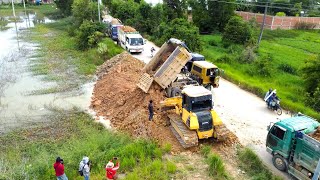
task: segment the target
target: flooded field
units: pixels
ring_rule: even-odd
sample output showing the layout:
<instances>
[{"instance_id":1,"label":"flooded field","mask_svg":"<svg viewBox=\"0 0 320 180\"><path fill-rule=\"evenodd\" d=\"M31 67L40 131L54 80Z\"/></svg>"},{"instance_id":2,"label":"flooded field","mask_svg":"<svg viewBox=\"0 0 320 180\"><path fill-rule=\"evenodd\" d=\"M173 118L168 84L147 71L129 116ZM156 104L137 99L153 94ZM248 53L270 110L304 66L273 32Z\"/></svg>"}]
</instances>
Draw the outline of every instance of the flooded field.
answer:
<instances>
[{"instance_id":1,"label":"flooded field","mask_svg":"<svg viewBox=\"0 0 320 180\"><path fill-rule=\"evenodd\" d=\"M57 109L62 109L66 110L76 108L80 110L86 110L89 106L93 87L93 83L84 84L83 86L72 92L56 93L37 95L33 92L56 85L55 82L45 82L41 76L34 76L30 70L30 65L32 65L34 59L37 58L37 50L41 48L37 44L33 44L23 41L21 37L26 36L32 32L32 28L38 23L50 23L51 20L37 13L31 13L27 16L22 12L17 14L17 19L16 28L12 17L2 17L2 21L4 19L8 21L5 30L0 31L0 134L13 130L17 128L28 127L34 125L38 122L45 122L51 119L50 116L53 115L52 110Z\"/></svg>"}]
</instances>

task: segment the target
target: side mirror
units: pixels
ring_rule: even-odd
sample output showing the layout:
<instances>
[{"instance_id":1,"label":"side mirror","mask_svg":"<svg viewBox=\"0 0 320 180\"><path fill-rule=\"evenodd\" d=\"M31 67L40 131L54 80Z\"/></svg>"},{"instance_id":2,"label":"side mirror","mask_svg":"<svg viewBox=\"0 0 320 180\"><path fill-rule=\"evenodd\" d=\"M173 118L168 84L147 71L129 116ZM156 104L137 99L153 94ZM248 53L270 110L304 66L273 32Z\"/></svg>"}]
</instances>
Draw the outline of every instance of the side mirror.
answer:
<instances>
[{"instance_id":1,"label":"side mirror","mask_svg":"<svg viewBox=\"0 0 320 180\"><path fill-rule=\"evenodd\" d=\"M143 39L143 44L146 44L147 42L147 40L145 39Z\"/></svg>"},{"instance_id":2,"label":"side mirror","mask_svg":"<svg viewBox=\"0 0 320 180\"><path fill-rule=\"evenodd\" d=\"M271 127L273 126L274 122L270 122L270 123L267 127L267 131L270 131Z\"/></svg>"}]
</instances>

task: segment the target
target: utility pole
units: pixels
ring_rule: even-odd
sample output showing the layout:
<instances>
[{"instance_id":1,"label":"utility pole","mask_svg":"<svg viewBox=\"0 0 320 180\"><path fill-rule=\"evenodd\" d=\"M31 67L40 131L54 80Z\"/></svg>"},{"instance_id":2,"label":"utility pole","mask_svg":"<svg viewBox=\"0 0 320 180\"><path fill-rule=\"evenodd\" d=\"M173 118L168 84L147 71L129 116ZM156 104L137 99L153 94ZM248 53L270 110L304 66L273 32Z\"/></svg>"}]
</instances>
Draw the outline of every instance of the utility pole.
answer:
<instances>
[{"instance_id":1,"label":"utility pole","mask_svg":"<svg viewBox=\"0 0 320 180\"><path fill-rule=\"evenodd\" d=\"M17 21L15 13L14 4L13 0L12 1L12 7L13 13L15 24L16 33L18 46L18 50L20 51L19 38L17 26Z\"/></svg>"},{"instance_id":2,"label":"utility pole","mask_svg":"<svg viewBox=\"0 0 320 180\"><path fill-rule=\"evenodd\" d=\"M101 23L101 19L100 15L101 17L100 12L100 4L101 0L96 1L98 2L98 14L99 18L98 16L99 19L99 23Z\"/></svg>"},{"instance_id":3,"label":"utility pole","mask_svg":"<svg viewBox=\"0 0 320 180\"><path fill-rule=\"evenodd\" d=\"M265 6L264 14L263 19L263 23L262 21L260 33L258 41L258 45L259 47L262 37L265 24L266 16L267 13L268 1Z\"/></svg>"},{"instance_id":4,"label":"utility pole","mask_svg":"<svg viewBox=\"0 0 320 180\"><path fill-rule=\"evenodd\" d=\"M28 28L28 22L26 21L28 21L26 9L25 0L23 0L23 3L25 12L26 24L26 28Z\"/></svg>"}]
</instances>

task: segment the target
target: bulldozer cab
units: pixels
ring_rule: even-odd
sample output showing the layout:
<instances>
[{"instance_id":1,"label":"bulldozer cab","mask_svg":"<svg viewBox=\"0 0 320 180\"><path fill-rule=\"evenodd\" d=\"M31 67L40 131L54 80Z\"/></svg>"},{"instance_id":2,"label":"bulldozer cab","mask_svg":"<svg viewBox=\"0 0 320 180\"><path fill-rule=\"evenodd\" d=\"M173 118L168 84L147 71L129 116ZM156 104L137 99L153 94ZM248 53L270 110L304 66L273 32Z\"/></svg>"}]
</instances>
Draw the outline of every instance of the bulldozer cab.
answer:
<instances>
[{"instance_id":1,"label":"bulldozer cab","mask_svg":"<svg viewBox=\"0 0 320 180\"><path fill-rule=\"evenodd\" d=\"M186 111L191 112L195 112L204 111L208 110L209 111L213 108L212 105L212 96L211 91L210 91L205 88L201 86L189 86L191 87L186 87L182 92L182 106Z\"/></svg>"},{"instance_id":2,"label":"bulldozer cab","mask_svg":"<svg viewBox=\"0 0 320 180\"><path fill-rule=\"evenodd\" d=\"M197 77L194 77L198 80L199 84L204 85L212 85L213 87L217 87L219 86L220 74L220 69L215 65L209 62L205 61L194 61L192 66L191 73L193 75Z\"/></svg>"}]
</instances>

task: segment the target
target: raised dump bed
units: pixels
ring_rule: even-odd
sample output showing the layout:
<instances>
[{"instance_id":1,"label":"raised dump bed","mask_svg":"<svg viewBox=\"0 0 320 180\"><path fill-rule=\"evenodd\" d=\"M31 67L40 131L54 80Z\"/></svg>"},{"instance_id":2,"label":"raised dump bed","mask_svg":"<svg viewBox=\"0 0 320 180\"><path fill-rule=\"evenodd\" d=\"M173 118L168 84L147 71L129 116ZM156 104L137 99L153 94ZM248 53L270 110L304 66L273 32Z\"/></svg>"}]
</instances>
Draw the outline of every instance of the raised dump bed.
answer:
<instances>
[{"instance_id":1,"label":"raised dump bed","mask_svg":"<svg viewBox=\"0 0 320 180\"><path fill-rule=\"evenodd\" d=\"M143 69L144 74L140 78L139 83L137 84L140 89L147 93L154 79L163 89L167 88L177 77L181 70L192 57L191 53L188 52L187 48L183 42L177 39L171 38L168 42L164 43L156 54L151 60Z\"/></svg>"}]
</instances>

